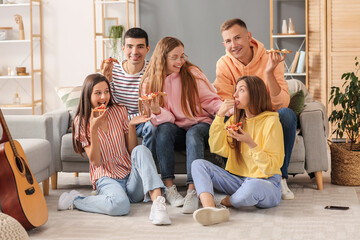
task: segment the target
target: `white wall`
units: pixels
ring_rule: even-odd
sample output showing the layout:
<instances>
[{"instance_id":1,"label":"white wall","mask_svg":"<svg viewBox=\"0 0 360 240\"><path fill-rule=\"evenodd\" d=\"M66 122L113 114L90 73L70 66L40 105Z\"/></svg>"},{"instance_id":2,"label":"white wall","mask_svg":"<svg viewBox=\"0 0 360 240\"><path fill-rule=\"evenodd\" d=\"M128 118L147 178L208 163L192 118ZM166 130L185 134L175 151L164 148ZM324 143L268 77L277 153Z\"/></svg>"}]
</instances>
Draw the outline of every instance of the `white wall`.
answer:
<instances>
[{"instance_id":1,"label":"white wall","mask_svg":"<svg viewBox=\"0 0 360 240\"><path fill-rule=\"evenodd\" d=\"M52 111L63 107L60 98L58 97L55 88L61 86L75 86L82 85L83 81L88 74L94 73L94 43L93 0L42 0L42 7L43 31L43 68L44 72L43 76L44 84L44 112ZM24 46L20 46L12 43L4 46L0 45L0 71L3 75L7 75L7 66L18 66L23 60L25 55L29 55L30 50ZM17 83L12 80L5 80L0 82L1 91L0 98L0 104L6 104L11 103L14 94L16 90ZM30 88L30 80L22 80L18 81L21 86L19 91L22 102L29 102L30 94L24 91ZM29 24L28 11L20 6L19 11L23 16L26 39L29 39ZM13 19L13 13L9 14L5 20L5 26L12 26L14 30L14 35L18 36L16 31L18 27ZM125 18L119 15L119 24L126 26ZM121 4L124 10L120 12L124 15L126 4ZM28 72L30 67L29 59L26 64ZM9 114L18 114L19 112L11 112L10 110ZM27 0L16 0L19 2L23 2ZM37 90L35 95L39 95L39 90ZM1 24L4 19L1 15ZM130 14L132 9L130 5ZM139 26L139 17L137 22Z\"/></svg>"}]
</instances>

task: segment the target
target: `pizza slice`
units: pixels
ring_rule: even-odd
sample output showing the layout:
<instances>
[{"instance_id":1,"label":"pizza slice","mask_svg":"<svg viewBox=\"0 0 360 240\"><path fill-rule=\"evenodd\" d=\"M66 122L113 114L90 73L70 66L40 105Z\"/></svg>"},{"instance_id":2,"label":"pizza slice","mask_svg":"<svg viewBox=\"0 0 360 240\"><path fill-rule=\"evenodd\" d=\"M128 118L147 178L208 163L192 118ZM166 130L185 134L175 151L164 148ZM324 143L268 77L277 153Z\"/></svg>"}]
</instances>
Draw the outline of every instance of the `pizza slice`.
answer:
<instances>
[{"instance_id":1,"label":"pizza slice","mask_svg":"<svg viewBox=\"0 0 360 240\"><path fill-rule=\"evenodd\" d=\"M103 62L108 63L110 63L115 62L119 64L119 61L116 59L111 57L107 59Z\"/></svg>"},{"instance_id":2,"label":"pizza slice","mask_svg":"<svg viewBox=\"0 0 360 240\"><path fill-rule=\"evenodd\" d=\"M105 104L103 104L99 106L94 108L93 111L98 112L102 112L106 111L106 107Z\"/></svg>"},{"instance_id":3,"label":"pizza slice","mask_svg":"<svg viewBox=\"0 0 360 240\"><path fill-rule=\"evenodd\" d=\"M279 49L273 49L273 48L269 50L266 50L267 53L275 52L280 53L287 54L292 53L292 51L285 49L277 50Z\"/></svg>"},{"instance_id":4,"label":"pizza slice","mask_svg":"<svg viewBox=\"0 0 360 240\"><path fill-rule=\"evenodd\" d=\"M229 129L234 131L237 132L242 126L242 122L238 122L240 123L237 123L230 125L226 127L226 130L230 130Z\"/></svg>"},{"instance_id":5,"label":"pizza slice","mask_svg":"<svg viewBox=\"0 0 360 240\"><path fill-rule=\"evenodd\" d=\"M167 93L165 92L150 92L150 93L140 97L139 98L140 101L152 100L153 99L157 96L159 95L166 96L167 96Z\"/></svg>"}]
</instances>

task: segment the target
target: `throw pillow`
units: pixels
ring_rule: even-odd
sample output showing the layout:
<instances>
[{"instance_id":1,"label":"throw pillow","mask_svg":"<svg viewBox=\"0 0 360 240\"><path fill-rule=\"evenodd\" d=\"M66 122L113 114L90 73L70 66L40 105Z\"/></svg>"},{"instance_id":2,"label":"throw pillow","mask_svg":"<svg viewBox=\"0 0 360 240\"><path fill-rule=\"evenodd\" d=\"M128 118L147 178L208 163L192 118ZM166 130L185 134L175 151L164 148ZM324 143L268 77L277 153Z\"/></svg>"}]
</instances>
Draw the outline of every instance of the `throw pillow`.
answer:
<instances>
[{"instance_id":1,"label":"throw pillow","mask_svg":"<svg viewBox=\"0 0 360 240\"><path fill-rule=\"evenodd\" d=\"M293 92L289 92L290 96L290 100L289 107L291 109L295 112L296 116L299 116L302 111L303 111L304 107L304 102L305 98L303 90L299 90L301 91Z\"/></svg>"},{"instance_id":2,"label":"throw pillow","mask_svg":"<svg viewBox=\"0 0 360 240\"><path fill-rule=\"evenodd\" d=\"M71 117L70 122L70 126L69 131L71 132L72 121L73 121L79 102L81 94L82 86L76 86L72 87L60 87L56 88L57 93L65 107L69 112Z\"/></svg>"}]
</instances>

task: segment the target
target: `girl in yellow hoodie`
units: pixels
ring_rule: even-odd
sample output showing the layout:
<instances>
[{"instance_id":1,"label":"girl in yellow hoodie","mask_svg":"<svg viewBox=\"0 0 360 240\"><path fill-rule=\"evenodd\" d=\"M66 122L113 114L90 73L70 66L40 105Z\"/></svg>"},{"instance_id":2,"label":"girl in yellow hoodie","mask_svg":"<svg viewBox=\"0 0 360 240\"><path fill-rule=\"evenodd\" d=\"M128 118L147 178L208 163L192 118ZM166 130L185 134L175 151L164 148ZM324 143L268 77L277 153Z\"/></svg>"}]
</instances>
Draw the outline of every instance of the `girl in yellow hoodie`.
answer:
<instances>
[{"instance_id":1,"label":"girl in yellow hoodie","mask_svg":"<svg viewBox=\"0 0 360 240\"><path fill-rule=\"evenodd\" d=\"M196 221L203 225L209 225L221 222L228 221L230 211L226 208L215 208L214 195L214 189L227 195L220 203L228 207L255 206L261 208L268 208L277 206L281 200L281 167L283 163L284 153L283 133L278 113L273 111L270 98L263 80L256 76L242 76L236 83L235 99L227 99L220 108L210 128L209 143L211 151L228 159L225 170L205 160L195 160L192 164L192 175L197 193L204 208L196 210L193 216ZM234 115L224 124L225 113L234 106ZM242 127L237 131L227 129L228 125L243 122Z\"/></svg>"}]
</instances>

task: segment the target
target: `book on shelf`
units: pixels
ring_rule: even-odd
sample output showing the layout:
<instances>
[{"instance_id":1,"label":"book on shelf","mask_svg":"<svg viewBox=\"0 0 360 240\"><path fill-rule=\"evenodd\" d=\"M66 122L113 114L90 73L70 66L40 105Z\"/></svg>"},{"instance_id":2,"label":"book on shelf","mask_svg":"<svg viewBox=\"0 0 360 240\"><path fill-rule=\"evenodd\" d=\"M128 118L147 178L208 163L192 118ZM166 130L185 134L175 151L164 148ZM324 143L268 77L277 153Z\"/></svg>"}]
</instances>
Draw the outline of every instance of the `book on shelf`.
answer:
<instances>
[{"instance_id":1,"label":"book on shelf","mask_svg":"<svg viewBox=\"0 0 360 240\"><path fill-rule=\"evenodd\" d=\"M305 51L300 51L300 54L296 70L296 73L304 73L305 61L305 53L306 55Z\"/></svg>"},{"instance_id":2,"label":"book on shelf","mask_svg":"<svg viewBox=\"0 0 360 240\"><path fill-rule=\"evenodd\" d=\"M297 65L299 58L300 52L298 51L296 51L293 61L291 65L291 68L289 72L291 73L295 73Z\"/></svg>"}]
</instances>

